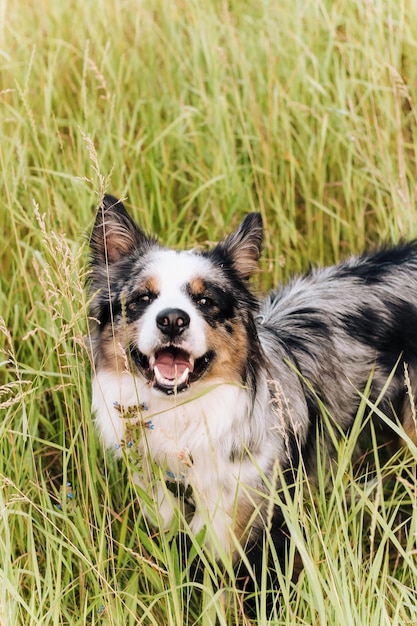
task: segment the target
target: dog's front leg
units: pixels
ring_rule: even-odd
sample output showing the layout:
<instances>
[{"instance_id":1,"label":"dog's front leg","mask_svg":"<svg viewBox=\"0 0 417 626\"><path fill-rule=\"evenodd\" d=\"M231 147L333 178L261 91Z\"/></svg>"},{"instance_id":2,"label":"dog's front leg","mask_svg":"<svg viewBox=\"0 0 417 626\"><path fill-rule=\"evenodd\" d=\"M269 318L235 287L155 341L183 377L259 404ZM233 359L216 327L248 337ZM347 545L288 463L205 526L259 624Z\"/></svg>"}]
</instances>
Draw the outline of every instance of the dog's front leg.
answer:
<instances>
[{"instance_id":1,"label":"dog's front leg","mask_svg":"<svg viewBox=\"0 0 417 626\"><path fill-rule=\"evenodd\" d=\"M224 492L224 486L214 482L211 488L206 490L203 495L196 490L194 492L195 511L190 523L190 529L193 535L198 535L203 528L206 528L205 544L216 557L225 556L230 557L233 544L233 499L230 503Z\"/></svg>"},{"instance_id":2,"label":"dog's front leg","mask_svg":"<svg viewBox=\"0 0 417 626\"><path fill-rule=\"evenodd\" d=\"M159 481L155 481L151 490L143 478L136 472L133 477L134 483L155 501L155 508L149 507L145 504L143 507L143 513L153 526L157 527L162 526L163 530L167 530L171 527L176 509L178 506L177 498Z\"/></svg>"}]
</instances>

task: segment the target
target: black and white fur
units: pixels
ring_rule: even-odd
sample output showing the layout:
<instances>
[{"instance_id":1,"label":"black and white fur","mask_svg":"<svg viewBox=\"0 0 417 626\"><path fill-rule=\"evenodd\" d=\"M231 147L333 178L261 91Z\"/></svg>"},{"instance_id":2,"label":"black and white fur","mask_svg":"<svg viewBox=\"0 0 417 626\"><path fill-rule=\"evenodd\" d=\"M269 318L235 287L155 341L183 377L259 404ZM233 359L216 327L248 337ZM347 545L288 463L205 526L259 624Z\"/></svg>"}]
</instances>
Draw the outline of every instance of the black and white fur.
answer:
<instances>
[{"instance_id":1,"label":"black and white fur","mask_svg":"<svg viewBox=\"0 0 417 626\"><path fill-rule=\"evenodd\" d=\"M417 390L417 245L412 243L351 259L333 267L313 271L258 301L250 290L248 281L258 267L263 235L261 215L250 213L236 230L210 251L177 251L165 248L144 234L117 199L106 195L98 212L91 239L92 262L91 267L93 374L93 412L105 446L118 449L130 435L132 424L136 424L136 445L144 460L138 480L144 489L155 488L155 467L162 478L156 487L159 510L165 527L170 527L179 500L165 485L171 481L181 485L181 493L191 493L193 512L189 527L196 534L206 525L208 542L235 554L237 540L244 546L256 570L262 558L263 496L277 461L283 470L299 467L300 459L309 476L314 477L318 443L332 454L333 446L322 411L324 405L338 432L347 433L352 426L363 391L371 377L370 401L376 401L385 385L387 390L378 407L390 418L401 421L406 434L416 441L416 425L404 373L406 365L413 393ZM272 530L279 556L283 555L287 538L279 508L273 513ZM391 441L395 436L379 422L375 427Z\"/></svg>"}]
</instances>

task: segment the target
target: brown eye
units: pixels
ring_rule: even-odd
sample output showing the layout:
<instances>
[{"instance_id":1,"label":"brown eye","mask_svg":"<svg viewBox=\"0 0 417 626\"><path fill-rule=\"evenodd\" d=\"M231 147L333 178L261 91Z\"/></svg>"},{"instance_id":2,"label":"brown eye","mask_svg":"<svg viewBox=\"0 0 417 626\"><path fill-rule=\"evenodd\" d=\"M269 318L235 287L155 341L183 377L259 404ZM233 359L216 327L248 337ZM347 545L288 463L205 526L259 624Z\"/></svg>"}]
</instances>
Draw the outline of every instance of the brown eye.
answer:
<instances>
[{"instance_id":1,"label":"brown eye","mask_svg":"<svg viewBox=\"0 0 417 626\"><path fill-rule=\"evenodd\" d=\"M202 297L198 297L196 301L199 306L204 307L209 307L213 304L212 303L211 299L205 296L200 296Z\"/></svg>"},{"instance_id":2,"label":"brown eye","mask_svg":"<svg viewBox=\"0 0 417 626\"><path fill-rule=\"evenodd\" d=\"M154 294L148 293L138 294L130 303L129 302L128 309L132 311L137 309L138 306L146 306L152 303L155 298Z\"/></svg>"}]
</instances>

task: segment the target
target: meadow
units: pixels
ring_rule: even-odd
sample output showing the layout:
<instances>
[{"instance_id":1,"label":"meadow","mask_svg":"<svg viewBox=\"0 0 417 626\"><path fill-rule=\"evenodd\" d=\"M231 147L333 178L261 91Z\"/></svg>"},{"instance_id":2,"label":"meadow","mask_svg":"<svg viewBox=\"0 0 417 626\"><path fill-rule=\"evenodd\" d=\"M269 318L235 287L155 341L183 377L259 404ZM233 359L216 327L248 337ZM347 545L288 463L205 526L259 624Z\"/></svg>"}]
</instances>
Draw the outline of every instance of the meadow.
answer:
<instances>
[{"instance_id":1,"label":"meadow","mask_svg":"<svg viewBox=\"0 0 417 626\"><path fill-rule=\"evenodd\" d=\"M0 565L0 624L17 626L97 625L202 626L250 625L232 575L226 576L195 537L192 549L204 562L204 579L193 581L171 535L149 527L143 518L141 498L131 480L130 461L115 462L97 438L90 409L90 361L84 338L88 330L88 302L83 289L88 271L88 235L103 191L122 197L143 228L171 246L210 245L232 229L248 211L262 211L266 232L262 271L253 286L261 292L314 265L329 264L378 244L417 237L416 182L417 4L415 0L77 0L0 0ZM295 499L271 493L271 502L280 497L293 538L286 575L282 577L280 605L268 616L265 589L259 591L255 623L277 625L399 626L417 623L417 566L416 447L409 441L406 454L378 466L375 475L358 479L348 457L356 432L340 446L340 459L326 491L322 474L318 490L304 488L301 474ZM302 562L298 579L289 575Z\"/></svg>"}]
</instances>

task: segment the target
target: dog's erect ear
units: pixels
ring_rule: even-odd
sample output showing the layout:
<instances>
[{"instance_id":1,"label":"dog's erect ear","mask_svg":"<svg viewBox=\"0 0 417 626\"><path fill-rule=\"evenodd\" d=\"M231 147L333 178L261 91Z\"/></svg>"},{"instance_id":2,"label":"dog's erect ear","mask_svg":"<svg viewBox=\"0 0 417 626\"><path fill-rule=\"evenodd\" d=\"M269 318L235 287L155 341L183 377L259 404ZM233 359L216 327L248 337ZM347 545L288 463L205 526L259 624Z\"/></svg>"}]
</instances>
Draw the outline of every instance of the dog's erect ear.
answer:
<instances>
[{"instance_id":1,"label":"dog's erect ear","mask_svg":"<svg viewBox=\"0 0 417 626\"><path fill-rule=\"evenodd\" d=\"M139 249L149 246L150 241L129 215L121 201L119 201L111 195L105 195L98 210L90 241L90 245L93 255L93 261L100 263L106 263L111 264L119 260L134 249Z\"/></svg>"},{"instance_id":2,"label":"dog's erect ear","mask_svg":"<svg viewBox=\"0 0 417 626\"><path fill-rule=\"evenodd\" d=\"M222 255L225 254L231 260L234 267L242 279L247 280L252 276L257 269L260 256L262 251L263 233L263 227L261 213L250 213L245 218L237 229L218 244L217 249Z\"/></svg>"}]
</instances>

